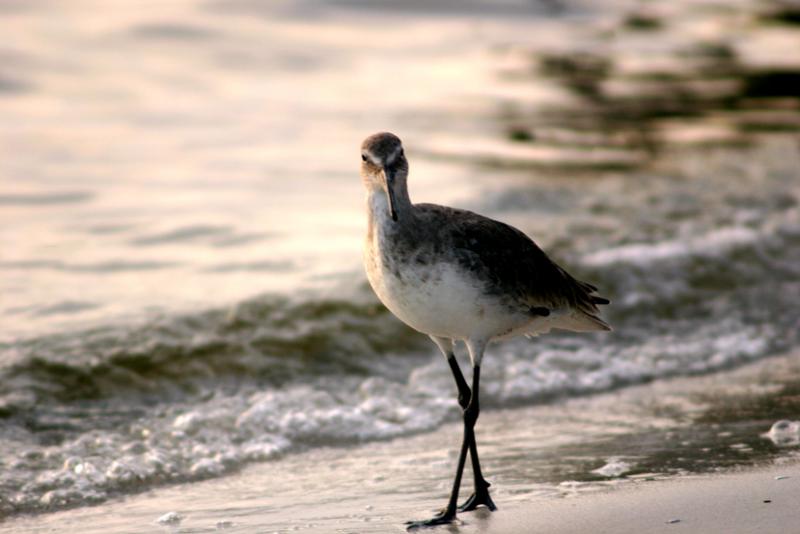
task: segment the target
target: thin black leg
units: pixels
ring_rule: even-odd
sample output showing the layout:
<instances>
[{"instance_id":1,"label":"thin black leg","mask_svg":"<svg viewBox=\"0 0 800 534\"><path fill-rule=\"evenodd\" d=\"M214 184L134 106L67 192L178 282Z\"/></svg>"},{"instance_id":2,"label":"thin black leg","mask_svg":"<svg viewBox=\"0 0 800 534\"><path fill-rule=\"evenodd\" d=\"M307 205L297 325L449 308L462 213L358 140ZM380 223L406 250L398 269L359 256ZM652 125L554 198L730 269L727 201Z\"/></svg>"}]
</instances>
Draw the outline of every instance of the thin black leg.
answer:
<instances>
[{"instance_id":1,"label":"thin black leg","mask_svg":"<svg viewBox=\"0 0 800 534\"><path fill-rule=\"evenodd\" d=\"M453 353L450 353L447 357L447 359L454 377L458 391L458 402L463 411L465 410L469 404L471 397L471 391L461 371L458 363Z\"/></svg>"},{"instance_id":2,"label":"thin black leg","mask_svg":"<svg viewBox=\"0 0 800 534\"><path fill-rule=\"evenodd\" d=\"M474 443L473 427L469 426L465 419L464 434L456 472L450 497L446 508L429 520L413 521L406 522L407 530L411 531L419 528L435 526L450 523L455 519L457 511L457 502L462 476L470 441Z\"/></svg>"},{"instance_id":3,"label":"thin black leg","mask_svg":"<svg viewBox=\"0 0 800 534\"><path fill-rule=\"evenodd\" d=\"M486 506L491 512L498 509L490 497L488 489L491 484L483 478L477 451L477 447L473 429L472 436L472 440L470 444L470 453L474 478L474 493L459 507L459 511L471 511L482 505ZM473 428L480 412L479 403L479 391L480 369L479 365L473 366L473 380L472 393L469 405L465 410L465 424L470 424Z\"/></svg>"},{"instance_id":4,"label":"thin black leg","mask_svg":"<svg viewBox=\"0 0 800 534\"><path fill-rule=\"evenodd\" d=\"M469 444L469 448L474 479L474 493L459 508L460 511L471 511L481 505L485 505L489 510L494 511L497 509L489 494L488 489L491 485L483 476L479 460L474 432L473 430L471 440ZM470 404L472 398L470 389L461 371L457 361L452 351L447 358L458 389L458 402L462 409L465 411ZM480 369L478 365L477 370L478 374L473 376L473 387L472 391L477 391Z\"/></svg>"},{"instance_id":5,"label":"thin black leg","mask_svg":"<svg viewBox=\"0 0 800 534\"><path fill-rule=\"evenodd\" d=\"M490 498L488 490L490 484L483 478L478 457L474 429L479 413L479 394L480 364L485 344L468 345L473 363L473 377L472 390L468 385L463 375L452 351L452 342L444 338L430 337L446 356L458 388L458 402L464 412L464 433L455 477L447 506L432 518L428 520L406 522L407 530L411 531L419 528L430 527L450 523L455 519L457 511L470 511L484 504L489 510L494 511L496 507ZM467 452L470 453L474 478L475 492L461 507L457 507L457 503Z\"/></svg>"}]
</instances>

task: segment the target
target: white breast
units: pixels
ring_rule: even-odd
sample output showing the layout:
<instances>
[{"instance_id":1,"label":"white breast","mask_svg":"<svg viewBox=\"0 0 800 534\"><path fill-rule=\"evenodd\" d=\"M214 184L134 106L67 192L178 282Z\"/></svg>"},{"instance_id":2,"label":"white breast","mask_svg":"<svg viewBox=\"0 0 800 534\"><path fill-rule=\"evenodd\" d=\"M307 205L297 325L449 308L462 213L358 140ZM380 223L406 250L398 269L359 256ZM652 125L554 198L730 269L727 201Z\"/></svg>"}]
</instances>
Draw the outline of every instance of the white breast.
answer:
<instances>
[{"instance_id":1,"label":"white breast","mask_svg":"<svg viewBox=\"0 0 800 534\"><path fill-rule=\"evenodd\" d=\"M409 326L425 334L454 339L464 339L478 337L489 339L504 335L527 324L531 319L514 313L484 293L476 280L453 264L441 262L430 265L405 264L398 277L389 266L383 264L378 243L368 243L365 252L365 264L369 282L379 298L388 309Z\"/></svg>"},{"instance_id":2,"label":"white breast","mask_svg":"<svg viewBox=\"0 0 800 534\"><path fill-rule=\"evenodd\" d=\"M427 263L421 264L409 258L394 258L393 253L402 253L392 248L390 235L396 222L389 217L386 198L379 193L368 198L368 208L370 212L370 226L365 243L364 262L368 279L377 296L388 309L406 324L425 334L461 340L472 338L492 339L522 332L531 324L531 317L523 310L514 311L487 294L482 286L483 282L455 263L446 261L446 257L428 259Z\"/></svg>"}]
</instances>

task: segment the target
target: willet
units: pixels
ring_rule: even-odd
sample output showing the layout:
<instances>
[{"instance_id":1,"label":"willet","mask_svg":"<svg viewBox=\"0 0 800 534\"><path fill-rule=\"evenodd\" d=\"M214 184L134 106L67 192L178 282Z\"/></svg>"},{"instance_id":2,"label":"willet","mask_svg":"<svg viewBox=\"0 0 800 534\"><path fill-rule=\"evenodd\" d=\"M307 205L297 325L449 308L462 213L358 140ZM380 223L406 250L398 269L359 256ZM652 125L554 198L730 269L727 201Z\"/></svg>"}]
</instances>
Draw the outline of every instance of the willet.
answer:
<instances>
[{"instance_id":1,"label":"willet","mask_svg":"<svg viewBox=\"0 0 800 534\"><path fill-rule=\"evenodd\" d=\"M430 204L412 204L407 189L408 165L400 138L385 131L368 137L361 146L361 175L367 189L369 219L364 258L368 279L378 297L388 309L409 326L431 338L449 362L458 390L458 402L463 410L464 434L451 494L447 506L430 520L408 522L409 529L448 523L455 519L457 510L468 511L482 505L493 511L496 507L489 494L489 484L482 475L475 442L474 427L479 415L479 379L484 350L491 341L522 335L535 336L555 328L577 331L602 331L611 329L599 316L597 305L610 303L607 299L595 295L596 287L577 280L556 264L524 233L508 225L468 211ZM474 494L460 507L456 507L467 451L471 457L474 480ZM453 352L455 341L463 341L467 347L473 371L471 388L466 382Z\"/></svg>"}]
</instances>

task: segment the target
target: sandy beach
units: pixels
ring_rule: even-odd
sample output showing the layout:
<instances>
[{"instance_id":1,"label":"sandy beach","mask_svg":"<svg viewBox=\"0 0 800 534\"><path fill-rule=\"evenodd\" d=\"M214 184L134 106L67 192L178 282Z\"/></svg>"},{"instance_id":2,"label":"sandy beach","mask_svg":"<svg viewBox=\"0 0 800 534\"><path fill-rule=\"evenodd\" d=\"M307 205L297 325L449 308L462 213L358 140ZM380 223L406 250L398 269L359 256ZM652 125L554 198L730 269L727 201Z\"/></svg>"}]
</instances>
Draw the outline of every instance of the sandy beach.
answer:
<instances>
[{"instance_id":1,"label":"sandy beach","mask_svg":"<svg viewBox=\"0 0 800 534\"><path fill-rule=\"evenodd\" d=\"M775 534L792 532L790 525L795 525L800 518L797 503L800 498L800 463L793 461L777 466L711 476L698 476L666 481L639 482L615 489L563 499L536 499L531 502L505 506L493 514L484 509L463 515L459 523L427 531L432 532L503 534L535 533L570 534L595 533L599 534L678 533ZM243 512L244 508L222 514L215 509L188 511L180 523L161 525L152 520L155 509L143 505L144 501L155 507L157 499L149 497L131 502L56 514L35 519L21 519L8 524L6 532L109 532L151 532L160 530L167 532L335 532L348 533L371 532L403 532L402 523L390 524L386 515L380 517L380 525L374 525L365 509L343 509L335 503L322 504L314 509L317 515L329 518L325 525L310 522L303 526L273 530L273 525L258 521L257 511ZM380 509L383 514L398 502L384 497L366 506L367 512ZM408 510L409 502L400 500L398 508ZM225 491L227 484L216 483L218 491ZM174 489L167 491L166 497L176 497Z\"/></svg>"},{"instance_id":2,"label":"sandy beach","mask_svg":"<svg viewBox=\"0 0 800 534\"><path fill-rule=\"evenodd\" d=\"M649 484L639 484L614 491L545 503L535 503L506 511L493 517L474 520L474 526L458 529L464 532L483 532L500 534L545 532L554 534L603 533L626 534L643 533L723 533L736 534L792 532L800 517L797 503L800 498L800 465L795 461L780 466L715 476L695 477Z\"/></svg>"}]
</instances>

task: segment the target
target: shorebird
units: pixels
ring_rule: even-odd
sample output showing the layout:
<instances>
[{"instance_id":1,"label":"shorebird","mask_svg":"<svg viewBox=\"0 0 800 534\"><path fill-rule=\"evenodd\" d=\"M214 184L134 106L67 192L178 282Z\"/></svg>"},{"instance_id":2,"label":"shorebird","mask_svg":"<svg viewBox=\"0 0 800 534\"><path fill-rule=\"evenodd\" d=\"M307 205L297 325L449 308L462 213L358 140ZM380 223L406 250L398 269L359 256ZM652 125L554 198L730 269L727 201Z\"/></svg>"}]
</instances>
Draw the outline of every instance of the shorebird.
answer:
<instances>
[{"instance_id":1,"label":"shorebird","mask_svg":"<svg viewBox=\"0 0 800 534\"><path fill-rule=\"evenodd\" d=\"M469 211L431 204L412 204L407 187L408 165L401 140L392 133L382 132L367 137L361 147L361 176L367 191L368 226L365 244L364 263L368 279L377 296L390 311L410 327L429 336L445 357L454 376L464 423L463 438L450 497L445 508L429 520L407 522L408 530L453 522L458 511L470 511L482 505L493 511L497 509L489 494L490 485L483 477L477 451L474 428L479 415L479 380L484 351L490 342L519 335L536 336L555 328L583 332L612 330L599 316L597 305L609 304L609 300L596 295L597 288L589 283L578 281L555 263L524 233L508 225ZM460 508L457 504L463 469L469 451L474 479L474 492ZM472 386L467 384L454 354L454 345L458 340L466 344L472 367Z\"/></svg>"}]
</instances>

